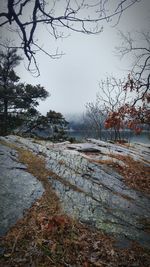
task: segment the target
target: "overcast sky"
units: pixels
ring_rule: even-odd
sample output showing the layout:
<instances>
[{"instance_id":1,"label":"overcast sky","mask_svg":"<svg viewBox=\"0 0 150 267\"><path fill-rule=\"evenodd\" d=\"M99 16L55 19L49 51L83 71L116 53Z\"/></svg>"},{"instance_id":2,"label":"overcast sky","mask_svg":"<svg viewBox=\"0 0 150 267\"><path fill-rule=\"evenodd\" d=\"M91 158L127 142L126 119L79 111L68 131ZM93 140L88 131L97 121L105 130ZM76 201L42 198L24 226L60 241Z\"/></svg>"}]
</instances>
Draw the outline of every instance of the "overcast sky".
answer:
<instances>
[{"instance_id":1,"label":"overcast sky","mask_svg":"<svg viewBox=\"0 0 150 267\"><path fill-rule=\"evenodd\" d=\"M127 71L130 67L131 60L119 60L119 58L114 55L115 46L119 45L121 42L116 30L120 30L124 32L131 31L131 32L140 31L145 29L149 30L150 26L150 0L142 0L141 2L133 6L122 15L119 25L113 28L111 24L104 25L104 31L98 35L93 35L89 36L72 32L70 37L56 41L52 41L45 32L41 29L39 33L39 37L48 49L52 52L58 46L60 51L64 51L65 55L59 59L55 60L49 59L46 55L42 54L37 58L39 63L41 76L37 78L32 77L30 73L26 71L23 64L16 69L18 74L21 78L22 81L33 84L37 84L40 83L52 95L45 101L40 103L38 109L43 115L50 109L61 112L65 115L69 113L77 113L85 111L85 103L95 100L96 93L98 92L98 81L107 77L107 75L112 74L118 78L127 76Z\"/></svg>"}]
</instances>

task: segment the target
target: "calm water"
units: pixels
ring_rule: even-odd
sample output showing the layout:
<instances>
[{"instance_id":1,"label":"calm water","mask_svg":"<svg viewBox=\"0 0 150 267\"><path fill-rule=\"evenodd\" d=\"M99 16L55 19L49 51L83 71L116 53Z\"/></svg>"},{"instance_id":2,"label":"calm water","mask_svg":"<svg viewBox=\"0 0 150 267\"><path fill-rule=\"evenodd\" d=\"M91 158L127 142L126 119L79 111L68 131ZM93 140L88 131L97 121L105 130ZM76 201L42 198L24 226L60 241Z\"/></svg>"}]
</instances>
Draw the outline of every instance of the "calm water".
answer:
<instances>
[{"instance_id":1,"label":"calm water","mask_svg":"<svg viewBox=\"0 0 150 267\"><path fill-rule=\"evenodd\" d=\"M150 143L150 131L145 131L140 134L141 135L136 135L132 132L128 131L122 131L121 134L121 138L124 139L129 140L127 141L132 143L135 142ZM77 138L75 139L78 141L79 141L83 140L87 138L94 138L99 139L98 135L97 137L93 132L88 132L88 133L84 131L72 131L67 134L71 137ZM102 137L101 139L105 141L108 140L113 139L114 133L109 131L103 130L102 133Z\"/></svg>"}]
</instances>

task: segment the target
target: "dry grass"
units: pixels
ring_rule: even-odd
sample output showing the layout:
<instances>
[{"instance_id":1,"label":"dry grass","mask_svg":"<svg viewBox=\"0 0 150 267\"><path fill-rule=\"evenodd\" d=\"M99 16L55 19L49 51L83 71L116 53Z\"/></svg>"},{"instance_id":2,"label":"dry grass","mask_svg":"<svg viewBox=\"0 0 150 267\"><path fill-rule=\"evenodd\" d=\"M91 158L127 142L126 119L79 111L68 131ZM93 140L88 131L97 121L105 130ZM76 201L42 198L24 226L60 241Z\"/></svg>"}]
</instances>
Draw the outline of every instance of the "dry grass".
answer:
<instances>
[{"instance_id":1,"label":"dry grass","mask_svg":"<svg viewBox=\"0 0 150 267\"><path fill-rule=\"evenodd\" d=\"M67 216L62 214L58 199L51 187L48 181L48 177L50 173L45 167L44 159L33 154L29 151L23 149L17 148L19 156L19 161L26 164L28 171L38 178L42 183L45 189L45 193L43 195L27 212L23 219L19 220L15 226L11 228L7 235L1 239L1 247L5 247L5 253L1 258L0 267L47 267L52 266L56 267L69 266L79 266L88 267L92 266L107 267L129 267L134 266L145 267L149 267L150 257L147 251L135 244L133 244L132 248L121 250L113 247L115 241L111 238L99 231L97 231L75 221Z\"/></svg>"},{"instance_id":2,"label":"dry grass","mask_svg":"<svg viewBox=\"0 0 150 267\"><path fill-rule=\"evenodd\" d=\"M119 155L120 156L116 156L117 159L122 161L124 162L126 166L121 166L118 164L113 163L114 168L124 177L124 180L127 185L132 188L143 192L144 193L149 194L150 192L150 167L149 167L145 165L141 162L133 160L132 157Z\"/></svg>"},{"instance_id":3,"label":"dry grass","mask_svg":"<svg viewBox=\"0 0 150 267\"><path fill-rule=\"evenodd\" d=\"M141 162L140 161L136 161L129 156L118 155L112 154L107 155L113 159L104 160L100 160L92 159L89 161L94 162L100 164L104 164L113 168L120 174L124 177L124 182L130 187L136 190L142 191L143 193L150 194L150 167L145 165ZM124 166L119 164L119 161L121 161L126 165ZM114 162L113 158L118 160L118 162ZM150 163L148 162L144 161L146 162L144 163Z\"/></svg>"}]
</instances>

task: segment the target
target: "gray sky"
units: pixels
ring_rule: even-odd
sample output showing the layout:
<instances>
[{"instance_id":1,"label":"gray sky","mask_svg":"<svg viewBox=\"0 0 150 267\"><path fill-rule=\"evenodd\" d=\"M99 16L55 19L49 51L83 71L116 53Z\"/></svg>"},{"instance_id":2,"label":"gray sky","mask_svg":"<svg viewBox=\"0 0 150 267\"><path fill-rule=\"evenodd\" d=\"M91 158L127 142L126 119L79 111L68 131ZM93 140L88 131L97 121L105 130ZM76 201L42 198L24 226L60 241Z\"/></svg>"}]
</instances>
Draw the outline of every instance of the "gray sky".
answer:
<instances>
[{"instance_id":1,"label":"gray sky","mask_svg":"<svg viewBox=\"0 0 150 267\"><path fill-rule=\"evenodd\" d=\"M149 30L150 18L150 0L142 0L141 2L133 6L122 15L119 25L114 28L111 24L104 26L104 31L98 35L93 35L89 36L73 32L72 31L71 36L62 40L55 41L49 38L45 31L41 29L37 36L41 39L47 50L54 51L57 46L59 50L64 52L65 54L62 58L55 60L49 59L46 55L42 54L38 56L38 60L41 74L39 78L34 78L30 73L25 70L23 62L16 70L22 81L33 84L37 84L39 83L49 91L51 95L46 101L40 103L38 109L43 115L50 109L61 112L65 115L69 113L77 113L85 111L85 103L95 100L96 93L98 92L98 82L102 79L107 77L107 75L112 74L119 78L127 76L127 72L126 71L131 63L131 60L119 60L119 58L114 55L114 48L121 43L117 31L118 29L124 32L130 31L133 32L145 29Z\"/></svg>"}]
</instances>

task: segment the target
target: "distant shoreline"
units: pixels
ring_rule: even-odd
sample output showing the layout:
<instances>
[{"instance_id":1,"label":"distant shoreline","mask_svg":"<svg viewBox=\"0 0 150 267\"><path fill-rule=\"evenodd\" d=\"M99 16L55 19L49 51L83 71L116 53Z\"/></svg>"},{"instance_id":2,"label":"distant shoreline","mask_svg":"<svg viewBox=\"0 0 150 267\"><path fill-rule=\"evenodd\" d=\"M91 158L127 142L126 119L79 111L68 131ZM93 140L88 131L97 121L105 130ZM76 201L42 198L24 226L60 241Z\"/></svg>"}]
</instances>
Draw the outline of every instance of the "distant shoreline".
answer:
<instances>
[{"instance_id":1,"label":"distant shoreline","mask_svg":"<svg viewBox=\"0 0 150 267\"><path fill-rule=\"evenodd\" d=\"M70 137L76 138L79 141L83 140L87 138L93 138L100 139L106 141L112 139L113 141L113 137L114 131L112 130L111 132L106 130L102 130L101 134L101 138L97 135L92 132L94 131L88 131L88 132L84 130L76 130L72 129L71 131L69 130L68 129L67 133L69 136ZM141 134L139 135L134 134L132 131L128 130L122 130L121 132L120 130L121 136L121 138L127 140L127 141L132 143L136 142L147 143L145 144L150 143L150 131L148 130L143 130Z\"/></svg>"}]
</instances>

